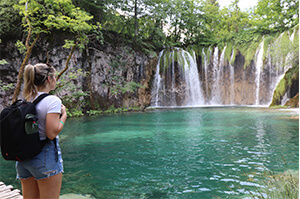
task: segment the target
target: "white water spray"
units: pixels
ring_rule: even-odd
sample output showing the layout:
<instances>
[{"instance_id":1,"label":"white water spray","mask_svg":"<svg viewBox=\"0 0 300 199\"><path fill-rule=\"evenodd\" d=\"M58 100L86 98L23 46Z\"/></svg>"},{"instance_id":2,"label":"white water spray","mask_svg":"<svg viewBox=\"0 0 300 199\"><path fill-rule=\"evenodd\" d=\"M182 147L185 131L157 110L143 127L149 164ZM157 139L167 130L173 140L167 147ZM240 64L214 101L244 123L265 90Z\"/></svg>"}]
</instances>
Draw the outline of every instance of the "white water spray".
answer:
<instances>
[{"instance_id":1,"label":"white water spray","mask_svg":"<svg viewBox=\"0 0 300 199\"><path fill-rule=\"evenodd\" d=\"M208 91L208 62L207 57L204 51L204 47L202 50L202 54L204 58L204 68L205 80L206 78L205 83L205 87L206 97L207 99Z\"/></svg>"},{"instance_id":2,"label":"white water spray","mask_svg":"<svg viewBox=\"0 0 300 199\"><path fill-rule=\"evenodd\" d=\"M235 83L234 76L234 67L232 61L233 63L234 55L234 49L233 47L231 57L229 65L230 69L230 78L231 86L230 91L231 89L230 95L231 93L230 98L231 105L235 104L234 103L235 98L234 83Z\"/></svg>"},{"instance_id":3,"label":"white water spray","mask_svg":"<svg viewBox=\"0 0 300 199\"><path fill-rule=\"evenodd\" d=\"M259 90L260 92L260 77L261 71L263 67L263 53L264 45L264 41L262 41L257 50L256 55L256 80L255 78L256 86L256 103L254 104L259 105L260 101Z\"/></svg>"},{"instance_id":4,"label":"white water spray","mask_svg":"<svg viewBox=\"0 0 300 199\"><path fill-rule=\"evenodd\" d=\"M218 97L218 78L217 80L218 76L219 56L219 52L218 47L216 47L214 48L213 61L213 68L212 66L213 73L213 77L211 89L211 99L210 103L213 104L219 104Z\"/></svg>"},{"instance_id":5,"label":"white water spray","mask_svg":"<svg viewBox=\"0 0 300 199\"><path fill-rule=\"evenodd\" d=\"M160 101L159 96L161 95L159 95L161 84L161 77L159 72L160 70L160 61L162 57L163 51L165 50L163 50L159 53L159 57L158 62L156 68L156 73L154 79L153 87L152 88L152 94L151 92L152 99L155 95L155 100L154 105L155 107L159 106L159 99Z\"/></svg>"},{"instance_id":6,"label":"white water spray","mask_svg":"<svg viewBox=\"0 0 300 199\"><path fill-rule=\"evenodd\" d=\"M203 97L202 89L200 85L199 75L195 56L195 52L192 56L188 51L176 49L169 53L167 53L163 56L169 56L172 61L170 65L163 74L162 77L159 71L161 67L166 67L164 66L160 66L160 60L168 57L162 57L164 53L160 52L159 56L159 60L156 69L156 73L154 79L152 91L152 102L153 106L157 107L164 106L178 106L176 102L177 93L184 94L184 98L185 100L182 105L185 106L192 106L203 105L205 101ZM176 87L176 76L175 71L178 71L178 76L182 77L184 87ZM183 66L180 66L180 64L175 65L175 52L182 60ZM174 92L181 88L186 88L178 92Z\"/></svg>"},{"instance_id":7,"label":"white water spray","mask_svg":"<svg viewBox=\"0 0 300 199\"><path fill-rule=\"evenodd\" d=\"M187 98L187 105L189 106L202 105L204 104L204 100L201 87L200 88L200 84L197 66L195 55L194 51L192 55L186 51L182 51L182 57L185 57L189 59L184 59L185 80L186 88L186 93L188 93Z\"/></svg>"}]
</instances>

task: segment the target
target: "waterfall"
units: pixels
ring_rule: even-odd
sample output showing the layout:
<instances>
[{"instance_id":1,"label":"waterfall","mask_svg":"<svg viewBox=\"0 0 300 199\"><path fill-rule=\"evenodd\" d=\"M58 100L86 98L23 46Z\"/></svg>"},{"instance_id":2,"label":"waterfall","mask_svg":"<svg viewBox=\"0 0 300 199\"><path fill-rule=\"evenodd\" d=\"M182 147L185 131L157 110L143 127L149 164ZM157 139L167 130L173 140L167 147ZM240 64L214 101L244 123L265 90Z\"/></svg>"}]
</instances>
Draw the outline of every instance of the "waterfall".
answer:
<instances>
[{"instance_id":1,"label":"waterfall","mask_svg":"<svg viewBox=\"0 0 300 199\"><path fill-rule=\"evenodd\" d=\"M222 88L224 72L225 58L225 54L226 46L225 46L221 54L220 59L219 58L219 52L218 47L215 47L214 57L213 66L213 81L212 92L212 96L210 104L214 105L218 105L222 104Z\"/></svg>"},{"instance_id":2,"label":"waterfall","mask_svg":"<svg viewBox=\"0 0 300 199\"><path fill-rule=\"evenodd\" d=\"M261 71L263 67L263 52L264 46L264 42L263 40L260 44L258 50L257 48L256 57L256 77L255 81L256 85L256 103L254 104L259 105L260 103L260 98L259 94L260 88L260 79Z\"/></svg>"},{"instance_id":3,"label":"waterfall","mask_svg":"<svg viewBox=\"0 0 300 199\"><path fill-rule=\"evenodd\" d=\"M188 59L184 59L184 69L186 89L186 93L188 93L186 105L190 106L203 105L204 100L202 92L202 90L200 87L200 83L198 73L197 65L194 51L192 55L186 51L182 51L182 56L187 58Z\"/></svg>"},{"instance_id":4,"label":"waterfall","mask_svg":"<svg viewBox=\"0 0 300 199\"><path fill-rule=\"evenodd\" d=\"M172 61L172 66L171 71L172 69L172 76L171 74L172 79L172 83L171 86L172 84L171 91L172 89L171 96L171 103L172 105L176 105L176 98L175 94L176 90L175 85L175 65L173 64L176 64ZM174 60L175 56L175 52L173 49L172 56L172 60L173 60Z\"/></svg>"},{"instance_id":5,"label":"waterfall","mask_svg":"<svg viewBox=\"0 0 300 199\"><path fill-rule=\"evenodd\" d=\"M159 106L159 102L160 100L159 95L160 97L159 93L161 86L161 77L159 72L160 70L160 62L162 55L164 51L163 49L159 54L159 57L158 62L156 68L156 73L154 78L154 82L152 87L152 91L151 96L153 100L153 96L155 96L155 100L154 105L155 107Z\"/></svg>"},{"instance_id":6,"label":"waterfall","mask_svg":"<svg viewBox=\"0 0 300 199\"><path fill-rule=\"evenodd\" d=\"M223 92L222 87L224 80L224 74L225 58L225 51L227 46L225 46L221 54L220 61L219 60L218 74L217 72L218 76L217 79L218 85L217 90L218 88L218 97L219 97L218 101L221 105L222 101L222 98L221 97Z\"/></svg>"},{"instance_id":7,"label":"waterfall","mask_svg":"<svg viewBox=\"0 0 300 199\"><path fill-rule=\"evenodd\" d=\"M208 62L207 57L204 51L204 47L202 50L202 54L204 58L204 66L205 82L205 87L206 99L208 95Z\"/></svg>"},{"instance_id":8,"label":"waterfall","mask_svg":"<svg viewBox=\"0 0 300 199\"><path fill-rule=\"evenodd\" d=\"M157 65L152 88L152 106L158 107L167 106L195 106L204 104L204 100L202 90L199 78L197 65L194 51L192 56L188 51L176 48L169 53L166 50L166 54L164 50L160 52L159 56L159 60ZM162 74L160 74L161 68L164 68ZM171 60L171 64L170 62L164 60ZM166 62L169 66L165 66ZM180 82L179 84L176 82Z\"/></svg>"},{"instance_id":9,"label":"waterfall","mask_svg":"<svg viewBox=\"0 0 300 199\"><path fill-rule=\"evenodd\" d=\"M282 62L276 63L281 65L276 66L277 70L276 69L276 74L277 74L272 87L273 87L272 89L273 93L279 83L284 76L288 69L292 68L292 64L291 64L294 55L292 51L290 51L287 55L285 59L285 62L284 67L282 67L283 63L282 59L281 61ZM286 92L281 101L281 105L284 105L289 99L288 92L287 94ZM295 28L293 32L290 36L289 39L292 44L294 41L294 39L296 30ZM281 40L284 33L282 33L277 40L278 43ZM279 69L282 68L284 69Z\"/></svg>"},{"instance_id":10,"label":"waterfall","mask_svg":"<svg viewBox=\"0 0 300 199\"><path fill-rule=\"evenodd\" d=\"M288 97L288 93L285 93L285 94L282 99L281 102L281 106L284 106L289 99Z\"/></svg>"},{"instance_id":11,"label":"waterfall","mask_svg":"<svg viewBox=\"0 0 300 199\"><path fill-rule=\"evenodd\" d=\"M232 62L234 58L234 49L233 47L232 52L229 65L230 67L230 81L231 85L230 92L230 100L232 106L234 103L235 96L234 85L234 67Z\"/></svg>"},{"instance_id":12,"label":"waterfall","mask_svg":"<svg viewBox=\"0 0 300 199\"><path fill-rule=\"evenodd\" d=\"M290 68L292 67L292 63L291 63L293 59L293 52L289 52L286 57L285 62L284 70L285 72ZM291 34L289 38L291 42L292 44L294 39L295 33L295 29L292 34Z\"/></svg>"},{"instance_id":13,"label":"waterfall","mask_svg":"<svg viewBox=\"0 0 300 199\"><path fill-rule=\"evenodd\" d=\"M216 47L214 48L213 61L213 68L212 66L213 73L213 77L211 89L211 99L210 104L219 104L219 100L218 93L219 95L218 84L218 75L219 57L219 52L218 47Z\"/></svg>"},{"instance_id":14,"label":"waterfall","mask_svg":"<svg viewBox=\"0 0 300 199\"><path fill-rule=\"evenodd\" d=\"M235 55L235 49L232 49L231 56L228 64L225 60L225 53L227 46L222 49L222 53L217 47L209 47L206 52L203 46L200 52L188 51L180 48L166 49L160 52L158 64L156 66L156 72L153 79L151 94L151 106L160 107L216 105L252 105L267 106L271 103L275 89L287 70L292 67L291 61L296 57L291 50L279 46L286 45L286 38L285 43L281 44L281 39L286 37L282 33L275 41L265 46L265 38L258 46L250 65L244 66L245 60L245 56L240 52ZM292 43L296 37L297 31L290 32L289 41ZM290 50L285 57L281 56L276 57L283 50ZM284 104L290 97L288 92L280 102ZM266 54L264 57L264 48L267 48ZM202 60L202 62L197 64L197 60ZM202 71L199 75L198 67Z\"/></svg>"}]
</instances>

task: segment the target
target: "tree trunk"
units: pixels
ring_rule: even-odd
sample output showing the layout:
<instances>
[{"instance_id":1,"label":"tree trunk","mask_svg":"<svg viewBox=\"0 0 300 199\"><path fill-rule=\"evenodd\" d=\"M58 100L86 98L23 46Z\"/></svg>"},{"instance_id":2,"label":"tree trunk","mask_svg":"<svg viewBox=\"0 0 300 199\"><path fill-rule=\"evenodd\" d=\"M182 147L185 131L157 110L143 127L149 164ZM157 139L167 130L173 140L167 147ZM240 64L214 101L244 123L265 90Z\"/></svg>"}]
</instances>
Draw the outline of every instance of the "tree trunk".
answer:
<instances>
[{"instance_id":1,"label":"tree trunk","mask_svg":"<svg viewBox=\"0 0 300 199\"><path fill-rule=\"evenodd\" d=\"M134 16L135 20L135 30L134 35L135 41L137 41L138 27L137 14L138 14L137 11L137 0L135 0L135 10L134 8L135 12L135 18Z\"/></svg>"},{"instance_id":2,"label":"tree trunk","mask_svg":"<svg viewBox=\"0 0 300 199\"><path fill-rule=\"evenodd\" d=\"M22 63L18 74L16 87L13 96L12 102L13 104L17 100L21 90L21 88L23 81L23 76L25 67L27 64L32 52L32 50L35 44L39 38L40 36L40 34L37 34L37 36L31 45L29 45L29 41L31 36L31 31L29 31L26 41L25 45L27 49L25 56L25 57Z\"/></svg>"},{"instance_id":3,"label":"tree trunk","mask_svg":"<svg viewBox=\"0 0 300 199\"><path fill-rule=\"evenodd\" d=\"M74 51L78 44L78 42L77 40L74 46L73 46L69 55L67 59L65 67L59 74L56 78L56 80L58 80L68 68L69 66L69 62L72 56Z\"/></svg>"}]
</instances>

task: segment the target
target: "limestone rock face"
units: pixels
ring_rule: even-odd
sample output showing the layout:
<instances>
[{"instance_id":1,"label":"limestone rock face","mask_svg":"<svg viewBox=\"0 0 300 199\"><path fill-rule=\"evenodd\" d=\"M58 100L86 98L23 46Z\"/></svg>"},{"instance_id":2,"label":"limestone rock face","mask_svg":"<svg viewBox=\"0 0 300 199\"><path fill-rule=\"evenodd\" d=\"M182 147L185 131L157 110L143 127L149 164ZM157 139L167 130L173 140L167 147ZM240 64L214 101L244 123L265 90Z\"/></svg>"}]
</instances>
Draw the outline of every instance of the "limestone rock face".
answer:
<instances>
[{"instance_id":1,"label":"limestone rock face","mask_svg":"<svg viewBox=\"0 0 300 199\"><path fill-rule=\"evenodd\" d=\"M117 47L107 44L102 46L90 47L88 53L85 51L75 50L69 64L69 68L66 73L74 73L80 68L83 75L78 75L75 80L71 80L75 89L61 90L57 93L60 97L67 96L82 91L89 92L89 83L91 86L91 91L90 96L94 99L95 107L106 109L113 105L115 107L131 107L135 106L144 107L149 105L151 97L150 91L151 87L151 82L157 59L138 52L135 52L128 47L124 46ZM49 58L49 63L55 67L58 72L64 68L70 51L54 44L45 43L33 49L33 53L28 64L34 64L44 62ZM0 66L0 80L6 85L9 83L15 84L17 80L18 71L24 56L18 52L12 42L8 42L5 47L1 52L2 58L6 60L8 64ZM7 106L11 101L14 88L4 92L1 88L0 97L1 105ZM62 75L61 80L68 81L67 77ZM18 97L22 99L22 94ZM87 74L90 74L90 79ZM1 111L4 108L0 107Z\"/></svg>"}]
</instances>

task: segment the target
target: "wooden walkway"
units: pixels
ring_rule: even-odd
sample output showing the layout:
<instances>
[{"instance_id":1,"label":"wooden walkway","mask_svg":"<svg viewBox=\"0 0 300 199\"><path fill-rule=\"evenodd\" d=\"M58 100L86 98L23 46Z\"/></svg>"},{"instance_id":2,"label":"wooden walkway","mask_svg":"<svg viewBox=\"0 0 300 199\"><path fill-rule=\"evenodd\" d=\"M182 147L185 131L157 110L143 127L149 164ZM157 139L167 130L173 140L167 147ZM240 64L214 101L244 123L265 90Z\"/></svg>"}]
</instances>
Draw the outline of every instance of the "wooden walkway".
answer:
<instances>
[{"instance_id":1,"label":"wooden walkway","mask_svg":"<svg viewBox=\"0 0 300 199\"><path fill-rule=\"evenodd\" d=\"M23 199L23 198L20 193L20 190L16 189L13 189L13 186L9 185L7 186L2 182L0 182L0 198L3 199Z\"/></svg>"}]
</instances>

